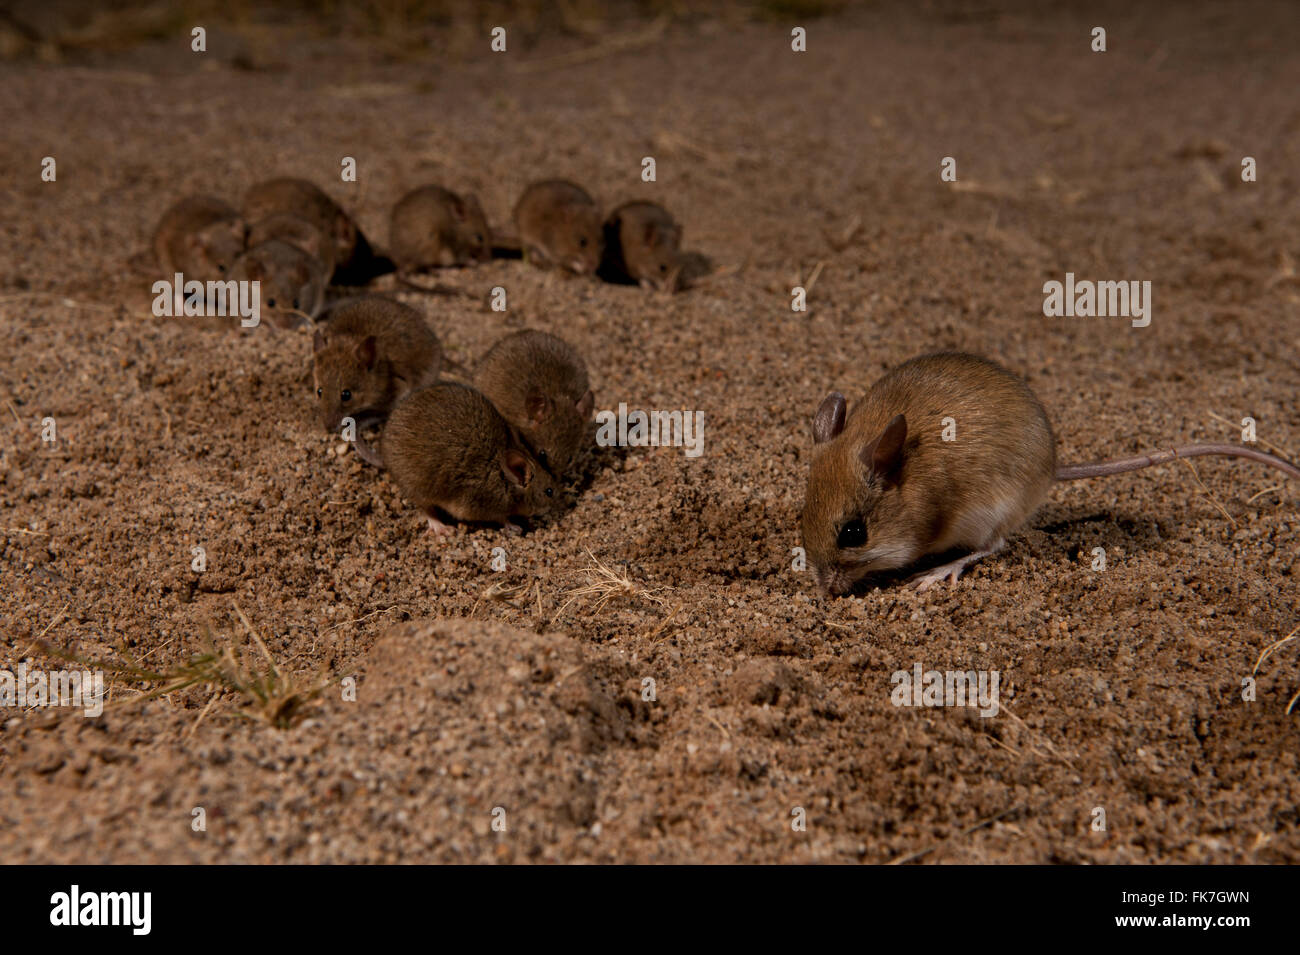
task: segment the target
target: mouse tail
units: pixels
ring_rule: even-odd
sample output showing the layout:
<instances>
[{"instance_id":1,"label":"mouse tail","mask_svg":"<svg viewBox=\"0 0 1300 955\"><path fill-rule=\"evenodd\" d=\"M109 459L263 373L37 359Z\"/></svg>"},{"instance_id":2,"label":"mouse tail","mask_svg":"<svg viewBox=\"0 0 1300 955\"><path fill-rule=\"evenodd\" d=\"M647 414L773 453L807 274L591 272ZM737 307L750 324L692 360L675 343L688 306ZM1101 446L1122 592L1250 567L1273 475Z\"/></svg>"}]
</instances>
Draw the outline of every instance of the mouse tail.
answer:
<instances>
[{"instance_id":1,"label":"mouse tail","mask_svg":"<svg viewBox=\"0 0 1300 955\"><path fill-rule=\"evenodd\" d=\"M353 443L354 449L360 458L365 462L378 469L383 470L385 467L381 454L377 451L358 433L355 437Z\"/></svg>"},{"instance_id":2,"label":"mouse tail","mask_svg":"<svg viewBox=\"0 0 1300 955\"><path fill-rule=\"evenodd\" d=\"M1252 448L1229 444L1197 444L1169 450L1155 451L1148 455L1075 465L1063 465L1056 468L1055 481L1070 481L1122 473L1141 469L1175 460L1208 455L1244 458L1268 465L1282 471L1291 477L1300 480L1300 467L1282 458Z\"/></svg>"},{"instance_id":3,"label":"mouse tail","mask_svg":"<svg viewBox=\"0 0 1300 955\"><path fill-rule=\"evenodd\" d=\"M420 293L429 295L473 297L472 293L460 288L439 282L435 282L431 284L425 284L414 281L410 272L398 271L396 275L397 283L403 287Z\"/></svg>"}]
</instances>

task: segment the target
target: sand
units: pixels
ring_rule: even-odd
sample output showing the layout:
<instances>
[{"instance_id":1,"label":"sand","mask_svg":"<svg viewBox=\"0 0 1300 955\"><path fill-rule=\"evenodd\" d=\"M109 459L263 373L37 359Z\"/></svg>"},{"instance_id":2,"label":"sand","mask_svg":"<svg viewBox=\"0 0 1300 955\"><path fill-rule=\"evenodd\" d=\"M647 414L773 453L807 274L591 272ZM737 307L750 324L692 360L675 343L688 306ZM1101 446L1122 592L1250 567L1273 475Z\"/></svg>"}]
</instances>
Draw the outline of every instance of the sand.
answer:
<instances>
[{"instance_id":1,"label":"sand","mask_svg":"<svg viewBox=\"0 0 1300 955\"><path fill-rule=\"evenodd\" d=\"M154 683L108 673L110 705L99 719L56 707L0 712L0 828L13 862L724 862L1271 863L1300 861L1297 714L1285 710L1300 686L1300 640L1278 647L1250 678L1262 651L1300 626L1300 485L1250 463L1210 459L1062 486L1002 553L976 564L958 584L917 593L896 579L832 600L793 566L816 404L832 388L857 396L889 366L938 347L984 353L1026 377L1049 411L1063 462L1090 460L1194 441L1239 441L1248 415L1261 442L1300 452L1300 217L1299 21L1280 4L1190 5L1045 14L1027 6L970 17L947 5L848 8L808 21L808 52L790 51L791 17L683 14L618 55L583 56L596 38L521 28L504 55L475 40L414 56L411 43L442 41L440 26L414 27L401 49L285 16L213 33L202 60L184 37L68 52L54 65L20 52L0 63L4 221L0 233L0 528L0 666L67 667L36 640L85 658L175 669L215 642L301 690L300 707L257 706L232 689L201 685L142 702ZM704 412L703 455L673 447L596 450L558 513L519 535L480 526L437 539L389 481L321 431L305 376L309 334L151 314L151 272L131 264L167 203L191 191L230 198L270 174L302 175L324 186L382 247L392 202L423 182L476 194L499 227L529 180L559 175L583 183L606 208L633 197L663 202L720 273L676 297L552 274L509 260L438 276L468 296L423 296L374 282L422 310L454 359L467 365L507 330L537 327L568 339L588 360L598 407ZM1090 280L1150 280L1153 320L1043 317L1043 284L1069 273ZM891 675L921 669L997 672L1000 710L894 706ZM606 594L579 594L597 560L628 582ZM644 34L646 19L606 20L609 36ZM791 288L810 284L807 312L791 311ZM342 157L357 159L358 183L338 180ZM1107 26L1108 51L1092 53L1089 32ZM41 157L57 158L57 182L40 181ZM1258 181L1241 182L1242 157L1257 159ZM956 159L957 182L940 181L942 158ZM492 288L507 289L507 311L489 308ZM640 180L644 156L656 158L657 181Z\"/></svg>"}]
</instances>

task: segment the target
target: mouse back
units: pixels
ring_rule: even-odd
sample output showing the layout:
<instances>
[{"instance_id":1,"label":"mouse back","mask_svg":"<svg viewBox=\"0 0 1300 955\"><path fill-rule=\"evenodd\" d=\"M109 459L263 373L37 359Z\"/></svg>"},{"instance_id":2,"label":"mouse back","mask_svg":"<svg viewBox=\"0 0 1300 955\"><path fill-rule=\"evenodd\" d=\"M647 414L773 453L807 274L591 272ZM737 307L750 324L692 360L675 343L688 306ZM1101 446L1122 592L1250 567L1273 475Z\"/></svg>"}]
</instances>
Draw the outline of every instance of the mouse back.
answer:
<instances>
[{"instance_id":1,"label":"mouse back","mask_svg":"<svg viewBox=\"0 0 1300 955\"><path fill-rule=\"evenodd\" d=\"M568 471L587 437L594 405L586 364L575 349L559 337L536 330L523 330L503 337L481 359L474 372L474 383L494 404L534 451L539 461L559 476Z\"/></svg>"},{"instance_id":2,"label":"mouse back","mask_svg":"<svg viewBox=\"0 0 1300 955\"><path fill-rule=\"evenodd\" d=\"M554 480L519 441L508 423L485 396L467 385L444 382L412 393L395 407L382 436L383 462L406 500L431 517L440 510L459 520L503 523L511 517L529 517L551 509L558 495Z\"/></svg>"},{"instance_id":3,"label":"mouse back","mask_svg":"<svg viewBox=\"0 0 1300 955\"><path fill-rule=\"evenodd\" d=\"M478 199L473 195L462 197L440 186L430 185L411 190L394 205L390 222L390 254L399 267L410 270L471 265L488 260L492 253L492 234Z\"/></svg>"},{"instance_id":4,"label":"mouse back","mask_svg":"<svg viewBox=\"0 0 1300 955\"><path fill-rule=\"evenodd\" d=\"M868 573L905 567L923 556L956 548L981 549L1010 533L1032 514L1051 486L1055 464L1054 441L1045 411L1023 380L989 360L963 353L947 352L917 357L886 373L847 414L842 396L832 393L820 405L813 426L815 446L801 523L805 550L821 585L840 594Z\"/></svg>"},{"instance_id":5,"label":"mouse back","mask_svg":"<svg viewBox=\"0 0 1300 955\"><path fill-rule=\"evenodd\" d=\"M280 240L293 245L319 260L327 279L332 272L336 263L337 249L332 239L314 222L292 212L279 212L252 222L249 227L248 244L250 248L271 240Z\"/></svg>"},{"instance_id":6,"label":"mouse back","mask_svg":"<svg viewBox=\"0 0 1300 955\"><path fill-rule=\"evenodd\" d=\"M545 267L558 267L580 274L594 274L601 264L604 242L603 222L598 205L584 189L566 180L548 180L534 183L527 187L515 207L514 220L525 255L532 263Z\"/></svg>"},{"instance_id":7,"label":"mouse back","mask_svg":"<svg viewBox=\"0 0 1300 955\"><path fill-rule=\"evenodd\" d=\"M281 177L257 183L244 194L242 205L244 215L250 221L256 221L280 213L290 213L305 219L323 232L334 243L335 281L340 274L355 270L361 266L360 259L370 256L370 247L351 216L319 187L306 180L287 177Z\"/></svg>"},{"instance_id":8,"label":"mouse back","mask_svg":"<svg viewBox=\"0 0 1300 955\"><path fill-rule=\"evenodd\" d=\"M164 212L155 230L152 243L159 266L168 277L177 272L183 273L187 278L205 282L227 279L237 259L245 250L247 239L247 224L236 209L219 199L209 196L192 196L179 200Z\"/></svg>"}]
</instances>

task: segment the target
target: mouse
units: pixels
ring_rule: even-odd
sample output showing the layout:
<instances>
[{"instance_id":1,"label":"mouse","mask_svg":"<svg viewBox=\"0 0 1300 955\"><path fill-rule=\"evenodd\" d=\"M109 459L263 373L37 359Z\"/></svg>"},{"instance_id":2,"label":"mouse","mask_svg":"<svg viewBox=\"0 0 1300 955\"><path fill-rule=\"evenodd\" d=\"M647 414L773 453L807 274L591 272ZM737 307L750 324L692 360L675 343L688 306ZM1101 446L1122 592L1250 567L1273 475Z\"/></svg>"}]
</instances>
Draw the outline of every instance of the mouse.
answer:
<instances>
[{"instance_id":1,"label":"mouse","mask_svg":"<svg viewBox=\"0 0 1300 955\"><path fill-rule=\"evenodd\" d=\"M236 209L222 200L209 196L192 196L179 200L163 213L154 234L152 244L159 265L169 279L178 272L191 279L203 282L224 280L246 247L247 225Z\"/></svg>"},{"instance_id":2,"label":"mouse","mask_svg":"<svg viewBox=\"0 0 1300 955\"><path fill-rule=\"evenodd\" d=\"M435 383L440 372L443 358L441 344L418 310L382 296L363 296L334 308L328 324L317 328L313 336L313 380L322 422L327 431L338 431L345 417L352 417L358 426L384 419L398 400L411 392ZM370 463L376 463L358 441L357 452Z\"/></svg>"},{"instance_id":3,"label":"mouse","mask_svg":"<svg viewBox=\"0 0 1300 955\"><path fill-rule=\"evenodd\" d=\"M947 577L954 586L966 566L1003 548L1006 539L1029 519L1055 483L1122 473L1182 458L1212 454L1248 458L1300 478L1300 468L1280 458L1252 448L1228 444L1196 444L1134 457L1079 465L1058 465L1053 432L1045 410L1023 379L988 359L962 352L942 352L916 357L885 373L847 415L844 396L834 391L820 403L813 420L814 449L801 519L802 544L819 587L831 595L843 595L868 574L905 568L923 557L961 549L962 557L914 577L912 582L920 591ZM955 426L955 440L942 440L948 417Z\"/></svg>"},{"instance_id":4,"label":"mouse","mask_svg":"<svg viewBox=\"0 0 1300 955\"><path fill-rule=\"evenodd\" d=\"M280 213L293 213L312 223L331 239L335 247L334 268L329 280L334 284L347 285L364 284L384 270L381 257L376 256L368 241L351 216L319 187L306 180L288 177L280 177L257 183L244 194L242 205L244 214L248 221L256 221Z\"/></svg>"},{"instance_id":5,"label":"mouse","mask_svg":"<svg viewBox=\"0 0 1300 955\"><path fill-rule=\"evenodd\" d=\"M263 317L276 327L287 328L306 326L318 315L324 303L327 274L320 260L297 246L279 239L272 239L251 247L237 260L230 276L237 281L259 281L259 299Z\"/></svg>"},{"instance_id":6,"label":"mouse","mask_svg":"<svg viewBox=\"0 0 1300 955\"><path fill-rule=\"evenodd\" d=\"M682 230L667 210L659 204L643 200L634 200L622 204L611 212L604 224L604 253L600 271L602 278L620 284L639 284L642 288L671 292L681 289L682 263L680 248Z\"/></svg>"},{"instance_id":7,"label":"mouse","mask_svg":"<svg viewBox=\"0 0 1300 955\"><path fill-rule=\"evenodd\" d=\"M440 535L451 531L449 520L508 524L512 519L537 516L550 510L558 499L555 479L532 455L491 401L475 388L459 383L443 382L411 393L394 408L381 438L382 459L405 499L427 516L429 529Z\"/></svg>"},{"instance_id":8,"label":"mouse","mask_svg":"<svg viewBox=\"0 0 1300 955\"><path fill-rule=\"evenodd\" d=\"M566 474L587 436L595 401L589 382L586 364L574 348L558 337L541 331L525 329L505 336L494 344L474 369L473 384L490 400L517 431L541 464L558 477Z\"/></svg>"},{"instance_id":9,"label":"mouse","mask_svg":"<svg viewBox=\"0 0 1300 955\"><path fill-rule=\"evenodd\" d=\"M390 222L389 254L400 270L407 272L443 267L474 265L492 258L491 232L478 199L472 195L462 197L438 185L428 185L410 191L394 205Z\"/></svg>"},{"instance_id":10,"label":"mouse","mask_svg":"<svg viewBox=\"0 0 1300 955\"><path fill-rule=\"evenodd\" d=\"M599 208L590 195L579 186L565 180L548 180L533 183L527 187L515 206L513 217L525 259L536 266L561 268L577 274L594 274L601 264L604 242L603 223Z\"/></svg>"},{"instance_id":11,"label":"mouse","mask_svg":"<svg viewBox=\"0 0 1300 955\"><path fill-rule=\"evenodd\" d=\"M329 236L316 224L294 213L280 211L253 222L249 226L247 243L250 248L271 240L281 240L297 247L320 260L327 279L333 272L336 262L337 248Z\"/></svg>"}]
</instances>

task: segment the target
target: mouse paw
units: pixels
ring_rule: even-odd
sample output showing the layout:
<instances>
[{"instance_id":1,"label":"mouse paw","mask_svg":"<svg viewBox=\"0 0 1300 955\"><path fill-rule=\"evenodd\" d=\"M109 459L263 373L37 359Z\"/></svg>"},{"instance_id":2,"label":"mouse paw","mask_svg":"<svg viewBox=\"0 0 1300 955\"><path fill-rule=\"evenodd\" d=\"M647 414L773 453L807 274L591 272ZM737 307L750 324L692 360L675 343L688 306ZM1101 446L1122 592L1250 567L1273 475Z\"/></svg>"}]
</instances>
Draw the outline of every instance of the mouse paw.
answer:
<instances>
[{"instance_id":1,"label":"mouse paw","mask_svg":"<svg viewBox=\"0 0 1300 955\"><path fill-rule=\"evenodd\" d=\"M428 531L432 532L439 537L454 534L454 528L450 525L444 523L430 514L427 518Z\"/></svg>"},{"instance_id":2,"label":"mouse paw","mask_svg":"<svg viewBox=\"0 0 1300 955\"><path fill-rule=\"evenodd\" d=\"M951 586L955 587L965 565L961 564L955 567L950 563L910 578L909 585L918 592L924 592L947 577L950 581Z\"/></svg>"},{"instance_id":3,"label":"mouse paw","mask_svg":"<svg viewBox=\"0 0 1300 955\"><path fill-rule=\"evenodd\" d=\"M918 592L923 592L946 577L950 580L950 586L955 587L962 573L966 567L984 557L994 553L1002 547L1003 543L1000 539L988 548L973 552L955 560L914 576L909 582Z\"/></svg>"}]
</instances>

